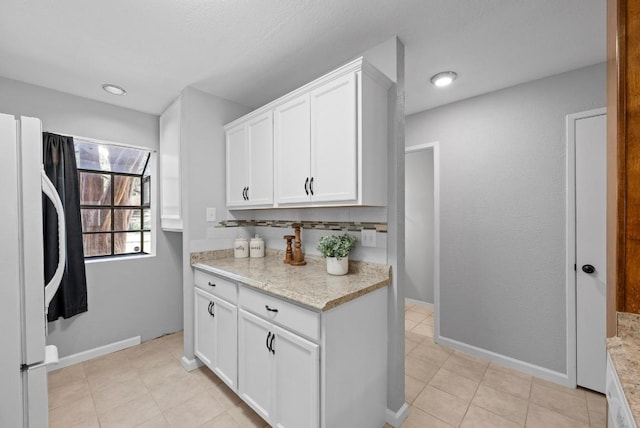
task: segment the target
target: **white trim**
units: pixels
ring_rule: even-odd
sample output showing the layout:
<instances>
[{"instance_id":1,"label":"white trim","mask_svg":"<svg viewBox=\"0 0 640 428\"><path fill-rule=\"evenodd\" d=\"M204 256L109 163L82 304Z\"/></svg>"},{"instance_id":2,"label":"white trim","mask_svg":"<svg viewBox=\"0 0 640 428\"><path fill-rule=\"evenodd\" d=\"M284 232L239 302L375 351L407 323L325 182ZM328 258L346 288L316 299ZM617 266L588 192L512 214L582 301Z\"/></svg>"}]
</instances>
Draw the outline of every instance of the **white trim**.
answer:
<instances>
[{"instance_id":1,"label":"white trim","mask_svg":"<svg viewBox=\"0 0 640 428\"><path fill-rule=\"evenodd\" d=\"M422 301L405 297L405 302L408 303L414 304L420 306L432 308L434 307L434 304L432 303Z\"/></svg>"},{"instance_id":2,"label":"white trim","mask_svg":"<svg viewBox=\"0 0 640 428\"><path fill-rule=\"evenodd\" d=\"M515 369L519 371L569 387L575 387L575 382L572 384L567 375L563 373L558 372L526 362L509 357L451 339L440 336L436 343L449 347L473 356L498 363L503 366Z\"/></svg>"},{"instance_id":3,"label":"white trim","mask_svg":"<svg viewBox=\"0 0 640 428\"><path fill-rule=\"evenodd\" d=\"M400 427L403 422L407 419L409 412L409 407L407 403L404 403L397 412L395 412L387 407L386 412L386 422L394 427Z\"/></svg>"},{"instance_id":4,"label":"white trim","mask_svg":"<svg viewBox=\"0 0 640 428\"><path fill-rule=\"evenodd\" d=\"M575 387L577 383L577 355L576 294L576 185L575 177L576 171L575 121L596 116L606 115L606 107L592 110L566 115L566 122L566 230L566 238L565 242L566 252L565 264L566 272L565 278L566 308L566 322L567 340L566 347L567 386Z\"/></svg>"},{"instance_id":5,"label":"white trim","mask_svg":"<svg viewBox=\"0 0 640 428\"><path fill-rule=\"evenodd\" d=\"M181 359L181 363L183 367L186 371L190 372L204 365L198 358L190 359L189 359L184 356Z\"/></svg>"},{"instance_id":6,"label":"white trim","mask_svg":"<svg viewBox=\"0 0 640 428\"><path fill-rule=\"evenodd\" d=\"M82 362L135 346L140 345L141 341L141 336L137 336L131 338L116 342L67 356L59 359L59 362L55 365L48 366L48 371L52 371L60 369Z\"/></svg>"},{"instance_id":7,"label":"white trim","mask_svg":"<svg viewBox=\"0 0 640 428\"><path fill-rule=\"evenodd\" d=\"M433 150L434 196L434 302L433 306L434 310L434 341L440 339L440 259L440 150L438 141L411 146L405 148L405 154L426 150Z\"/></svg>"}]
</instances>

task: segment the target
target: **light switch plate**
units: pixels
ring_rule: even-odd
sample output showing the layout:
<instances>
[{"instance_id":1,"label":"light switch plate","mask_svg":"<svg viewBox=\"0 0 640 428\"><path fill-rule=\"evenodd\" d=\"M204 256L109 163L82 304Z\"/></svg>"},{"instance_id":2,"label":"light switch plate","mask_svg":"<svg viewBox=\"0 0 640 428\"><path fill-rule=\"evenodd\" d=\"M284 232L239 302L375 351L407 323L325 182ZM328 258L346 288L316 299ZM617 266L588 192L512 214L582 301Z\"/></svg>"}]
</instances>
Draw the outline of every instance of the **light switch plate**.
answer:
<instances>
[{"instance_id":1,"label":"light switch plate","mask_svg":"<svg viewBox=\"0 0 640 428\"><path fill-rule=\"evenodd\" d=\"M216 220L216 208L207 208L206 211L206 218L207 222L215 222Z\"/></svg>"},{"instance_id":2,"label":"light switch plate","mask_svg":"<svg viewBox=\"0 0 640 428\"><path fill-rule=\"evenodd\" d=\"M361 245L364 247L376 247L376 230L374 229L362 229L361 232Z\"/></svg>"}]
</instances>

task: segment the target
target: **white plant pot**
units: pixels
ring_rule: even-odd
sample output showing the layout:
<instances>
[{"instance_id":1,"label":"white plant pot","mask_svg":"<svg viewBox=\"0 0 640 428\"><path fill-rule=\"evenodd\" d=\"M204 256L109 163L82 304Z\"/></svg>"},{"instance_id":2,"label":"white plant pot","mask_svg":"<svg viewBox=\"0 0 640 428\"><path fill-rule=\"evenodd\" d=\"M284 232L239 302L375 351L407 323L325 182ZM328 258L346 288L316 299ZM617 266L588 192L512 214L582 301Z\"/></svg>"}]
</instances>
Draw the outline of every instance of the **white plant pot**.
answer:
<instances>
[{"instance_id":1,"label":"white plant pot","mask_svg":"<svg viewBox=\"0 0 640 428\"><path fill-rule=\"evenodd\" d=\"M348 256L340 259L333 257L327 257L326 260L327 272L332 275L344 275L348 273Z\"/></svg>"}]
</instances>

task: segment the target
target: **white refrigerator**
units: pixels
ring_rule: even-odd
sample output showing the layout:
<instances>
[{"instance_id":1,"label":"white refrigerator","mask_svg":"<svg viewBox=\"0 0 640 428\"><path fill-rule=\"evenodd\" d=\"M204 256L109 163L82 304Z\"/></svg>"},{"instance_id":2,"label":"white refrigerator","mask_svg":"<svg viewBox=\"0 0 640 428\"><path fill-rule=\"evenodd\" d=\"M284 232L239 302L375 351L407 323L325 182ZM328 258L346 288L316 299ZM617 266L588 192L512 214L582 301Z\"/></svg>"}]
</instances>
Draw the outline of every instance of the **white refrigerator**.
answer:
<instances>
[{"instance_id":1,"label":"white refrigerator","mask_svg":"<svg viewBox=\"0 0 640 428\"><path fill-rule=\"evenodd\" d=\"M42 145L42 126L39 119L25 117L17 118L11 115L0 114L0 189L3 207L0 216L0 318L2 337L0 356L0 427L47 428L48 421L47 366L58 362L56 346L46 346L46 310L59 285L65 267L65 238L60 239L59 258L60 264L49 284L44 284L42 206L43 193L51 199L58 212L59 236L65 237L63 208L56 190L43 172Z\"/></svg>"}]
</instances>

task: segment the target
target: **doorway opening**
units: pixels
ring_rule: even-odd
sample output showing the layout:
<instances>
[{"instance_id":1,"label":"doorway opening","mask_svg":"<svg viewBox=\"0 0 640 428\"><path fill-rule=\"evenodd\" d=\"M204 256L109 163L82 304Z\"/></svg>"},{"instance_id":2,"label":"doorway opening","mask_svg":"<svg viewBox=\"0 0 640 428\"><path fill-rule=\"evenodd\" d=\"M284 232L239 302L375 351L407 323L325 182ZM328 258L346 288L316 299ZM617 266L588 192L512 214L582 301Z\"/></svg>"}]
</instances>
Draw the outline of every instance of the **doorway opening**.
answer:
<instances>
[{"instance_id":1,"label":"doorway opening","mask_svg":"<svg viewBox=\"0 0 640 428\"><path fill-rule=\"evenodd\" d=\"M434 308L433 322L433 337L436 342L439 337L439 313L438 309L439 297L439 229L439 142L433 142L415 146L407 147L405 151L405 298L408 302Z\"/></svg>"}]
</instances>

